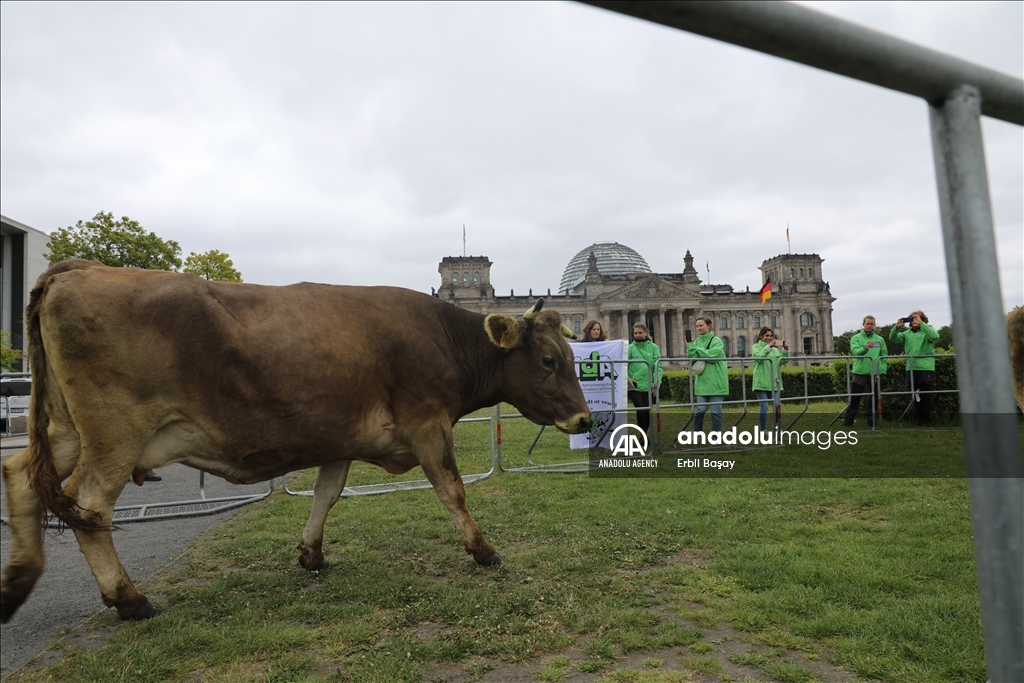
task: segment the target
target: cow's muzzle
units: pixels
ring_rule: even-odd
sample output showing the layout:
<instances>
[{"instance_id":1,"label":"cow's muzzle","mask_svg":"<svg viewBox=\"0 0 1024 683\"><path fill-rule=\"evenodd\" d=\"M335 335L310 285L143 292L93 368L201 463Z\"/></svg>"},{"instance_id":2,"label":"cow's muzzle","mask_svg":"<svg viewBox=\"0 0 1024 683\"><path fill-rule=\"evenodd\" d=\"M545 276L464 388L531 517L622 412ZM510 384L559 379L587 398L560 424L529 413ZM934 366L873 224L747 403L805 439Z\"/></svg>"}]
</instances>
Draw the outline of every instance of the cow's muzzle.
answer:
<instances>
[{"instance_id":1,"label":"cow's muzzle","mask_svg":"<svg viewBox=\"0 0 1024 683\"><path fill-rule=\"evenodd\" d=\"M555 425L560 431L570 434L577 434L586 433L591 428L591 417L589 412L585 413L580 413L565 421L556 421Z\"/></svg>"}]
</instances>

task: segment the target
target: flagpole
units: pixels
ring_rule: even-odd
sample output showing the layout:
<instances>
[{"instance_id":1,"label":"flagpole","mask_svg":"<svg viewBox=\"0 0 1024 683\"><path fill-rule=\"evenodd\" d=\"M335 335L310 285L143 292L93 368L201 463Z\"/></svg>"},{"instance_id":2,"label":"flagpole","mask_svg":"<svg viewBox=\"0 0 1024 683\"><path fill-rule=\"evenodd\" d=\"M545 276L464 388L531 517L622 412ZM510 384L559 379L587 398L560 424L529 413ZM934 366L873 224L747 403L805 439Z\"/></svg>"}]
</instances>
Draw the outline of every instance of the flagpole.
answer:
<instances>
[{"instance_id":1,"label":"flagpole","mask_svg":"<svg viewBox=\"0 0 1024 683\"><path fill-rule=\"evenodd\" d=\"M466 257L466 233L465 222L463 225L463 235L464 253L464 257Z\"/></svg>"},{"instance_id":2,"label":"flagpole","mask_svg":"<svg viewBox=\"0 0 1024 683\"><path fill-rule=\"evenodd\" d=\"M789 224L787 223L786 233L787 245L787 253L791 255L791 246L790 239Z\"/></svg>"}]
</instances>

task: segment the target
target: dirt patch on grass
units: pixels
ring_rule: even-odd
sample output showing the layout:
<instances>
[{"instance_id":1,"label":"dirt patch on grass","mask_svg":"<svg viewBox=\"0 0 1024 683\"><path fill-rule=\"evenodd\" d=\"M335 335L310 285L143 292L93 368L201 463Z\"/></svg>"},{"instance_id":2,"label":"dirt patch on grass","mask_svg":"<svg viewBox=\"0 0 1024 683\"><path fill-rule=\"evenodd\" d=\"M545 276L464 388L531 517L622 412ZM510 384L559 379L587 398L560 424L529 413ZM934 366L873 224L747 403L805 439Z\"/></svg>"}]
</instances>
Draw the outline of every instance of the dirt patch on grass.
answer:
<instances>
[{"instance_id":1,"label":"dirt patch on grass","mask_svg":"<svg viewBox=\"0 0 1024 683\"><path fill-rule=\"evenodd\" d=\"M648 651L638 651L622 654L613 659L595 658L585 652L588 639L584 638L567 650L515 664L494 660L477 659L456 664L428 666L422 680L426 683L534 683L541 681L576 683L596 683L626 681L642 683L673 683L679 681L698 683L796 681L816 681L822 683L865 683L862 679L832 664L818 655L749 642L747 634L730 628L711 628L683 619L672 619L689 628L699 628L705 635L695 643Z\"/></svg>"}]
</instances>

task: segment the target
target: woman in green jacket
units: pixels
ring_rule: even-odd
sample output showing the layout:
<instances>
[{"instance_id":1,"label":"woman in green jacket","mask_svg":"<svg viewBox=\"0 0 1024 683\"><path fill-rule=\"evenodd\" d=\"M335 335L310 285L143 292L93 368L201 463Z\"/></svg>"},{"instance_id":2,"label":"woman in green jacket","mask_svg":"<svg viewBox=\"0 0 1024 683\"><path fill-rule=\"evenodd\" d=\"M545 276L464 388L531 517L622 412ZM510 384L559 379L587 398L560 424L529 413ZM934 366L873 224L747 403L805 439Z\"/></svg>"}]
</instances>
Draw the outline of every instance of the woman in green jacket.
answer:
<instances>
[{"instance_id":1,"label":"woman in green jacket","mask_svg":"<svg viewBox=\"0 0 1024 683\"><path fill-rule=\"evenodd\" d=\"M642 322L633 325L633 339L628 348L628 360L644 360L646 363L629 363L627 371L629 389L626 393L636 409L637 424L645 433L650 429L650 405L657 400L657 394L662 378L662 374L660 348L651 340L648 328ZM652 381L649 385L649 376Z\"/></svg>"},{"instance_id":2,"label":"woman in green jacket","mask_svg":"<svg viewBox=\"0 0 1024 683\"><path fill-rule=\"evenodd\" d=\"M752 354L754 358L753 379L753 389L760 403L759 423L761 431L767 431L767 422L768 400L770 396L776 412L780 404L780 395L782 388L780 372L780 366L788 363L789 351L788 344L783 340L775 340L772 328L762 327L758 334L759 341L753 347ZM783 350L779 350L780 345Z\"/></svg>"},{"instance_id":3,"label":"woman in green jacket","mask_svg":"<svg viewBox=\"0 0 1024 683\"><path fill-rule=\"evenodd\" d=\"M712 321L710 317L701 317L696 322L697 338L687 344L687 355L705 362L705 367L702 373L694 377L694 390L697 400L697 407L694 419L695 431L702 431L704 417L710 403L712 416L712 431L722 432L722 402L729 392L727 365L725 361L713 360L725 358L723 341L712 333Z\"/></svg>"},{"instance_id":4,"label":"woman in green jacket","mask_svg":"<svg viewBox=\"0 0 1024 683\"><path fill-rule=\"evenodd\" d=\"M935 363L935 342L939 337L938 332L928 324L928 318L923 311L918 310L911 313L907 318L899 318L889 333L890 341L903 343L904 355L913 358L907 369L907 381L913 393L918 426L931 426L931 398L930 393L934 390L936 382ZM903 329L907 322L910 322L910 329Z\"/></svg>"}]
</instances>

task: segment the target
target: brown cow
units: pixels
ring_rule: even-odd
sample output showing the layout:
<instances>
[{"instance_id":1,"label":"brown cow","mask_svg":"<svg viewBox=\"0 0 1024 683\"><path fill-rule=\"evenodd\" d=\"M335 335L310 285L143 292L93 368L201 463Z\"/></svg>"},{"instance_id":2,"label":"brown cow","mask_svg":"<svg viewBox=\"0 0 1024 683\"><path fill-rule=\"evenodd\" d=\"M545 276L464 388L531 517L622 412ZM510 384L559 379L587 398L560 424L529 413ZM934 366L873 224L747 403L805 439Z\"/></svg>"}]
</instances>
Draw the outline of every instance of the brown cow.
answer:
<instances>
[{"instance_id":1,"label":"brown cow","mask_svg":"<svg viewBox=\"0 0 1024 683\"><path fill-rule=\"evenodd\" d=\"M1019 306L1011 311L1006 317L1007 328L1009 337L1014 388L1016 401L1021 411L1024 411L1024 306Z\"/></svg>"},{"instance_id":2,"label":"brown cow","mask_svg":"<svg viewBox=\"0 0 1024 683\"><path fill-rule=\"evenodd\" d=\"M209 282L191 275L105 266L77 259L57 263L39 278L29 304L30 357L34 373L29 447L3 464L12 534L11 557L2 581L0 618L6 622L27 597L44 568L40 522L46 510L72 527L106 603L127 619L149 618L157 611L133 585L114 550L111 534L112 508L127 480L151 468L179 462L238 483L258 483L302 468L319 467L312 512L300 543L300 564L309 569L325 566L321 548L325 517L343 489L350 462L360 459L399 474L419 464L452 517L467 551L480 565L502 562L468 513L463 486L453 454L452 426L462 415L505 400L533 421L578 434L590 428L590 414L575 375L573 356L563 334L571 335L555 311L541 311L542 299L519 321L507 316L474 314L414 291L388 287L346 287L304 283L283 287Z\"/></svg>"}]
</instances>

